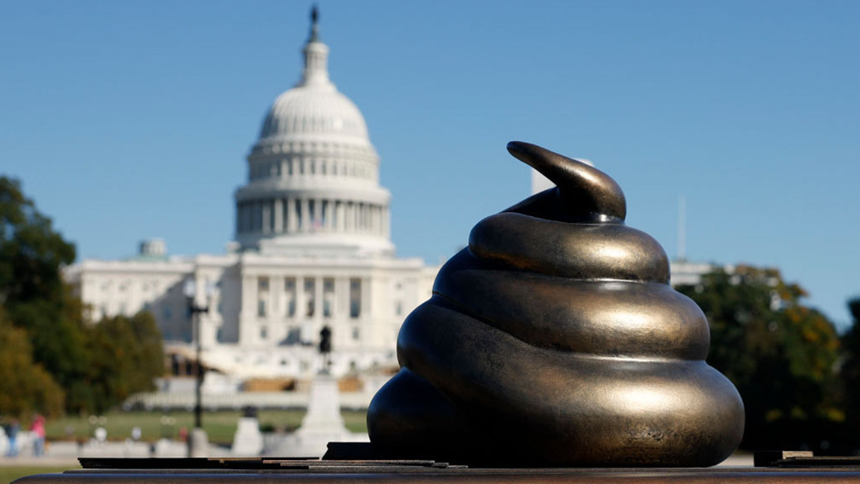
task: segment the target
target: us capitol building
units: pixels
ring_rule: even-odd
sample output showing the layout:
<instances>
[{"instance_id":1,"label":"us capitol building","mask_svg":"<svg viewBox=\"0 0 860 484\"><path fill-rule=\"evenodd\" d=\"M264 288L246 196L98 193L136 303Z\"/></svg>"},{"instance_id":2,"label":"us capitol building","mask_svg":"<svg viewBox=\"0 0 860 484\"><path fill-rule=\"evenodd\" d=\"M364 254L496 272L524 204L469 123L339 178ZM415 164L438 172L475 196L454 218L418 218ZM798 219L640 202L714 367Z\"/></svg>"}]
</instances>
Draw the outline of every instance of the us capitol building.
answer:
<instances>
[{"instance_id":1,"label":"us capitol building","mask_svg":"<svg viewBox=\"0 0 860 484\"><path fill-rule=\"evenodd\" d=\"M248 155L248 182L236 191L235 240L226 254L168 258L165 241L154 239L143 242L136 258L115 261L85 260L67 269L66 276L89 309L89 320L147 310L155 316L164 337L167 353L186 361L194 359L196 328L189 314L189 288L196 306L209 306L209 311L198 316L203 365L238 379L279 377L309 379L321 368L316 349L322 327L329 327L332 335L331 373L337 376L374 369L396 367L395 343L402 322L408 313L430 297L438 267L427 267L421 259L399 259L390 238L390 193L379 185L379 157L370 141L365 121L358 108L331 83L326 65L330 48L320 41L315 15L310 37L303 49L304 67L299 83L276 98L264 121L259 138ZM685 261L683 256L672 263L672 283L694 284L714 266ZM533 193L552 187L552 183L533 170Z\"/></svg>"},{"instance_id":2,"label":"us capitol building","mask_svg":"<svg viewBox=\"0 0 860 484\"><path fill-rule=\"evenodd\" d=\"M147 310L154 315L163 334L168 354L193 356L196 329L189 314L188 291L198 306L209 306L208 313L199 314L202 365L233 377L309 377L320 370L316 347L322 327L329 326L332 336L331 372L336 375L396 365L395 342L402 321L411 310L430 297L438 267L427 267L421 259L397 259L390 237L390 193L379 184L379 158L369 138L366 123L359 109L330 82L327 66L329 47L320 41L315 15L310 37L303 49L304 67L299 83L276 98L262 125L260 135L247 158L248 182L236 191L235 240L226 254L168 258L164 241L157 239L142 242L138 257L126 260L85 260L67 269L67 277L88 307L90 320Z\"/></svg>"}]
</instances>

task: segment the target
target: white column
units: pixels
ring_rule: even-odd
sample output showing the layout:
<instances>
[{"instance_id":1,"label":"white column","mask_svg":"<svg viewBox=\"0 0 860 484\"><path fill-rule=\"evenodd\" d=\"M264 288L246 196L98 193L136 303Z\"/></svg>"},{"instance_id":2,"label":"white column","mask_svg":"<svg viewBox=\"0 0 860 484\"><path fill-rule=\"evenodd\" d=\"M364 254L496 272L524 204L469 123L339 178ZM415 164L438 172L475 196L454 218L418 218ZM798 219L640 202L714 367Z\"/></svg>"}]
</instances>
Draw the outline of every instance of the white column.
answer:
<instances>
[{"instance_id":1,"label":"white column","mask_svg":"<svg viewBox=\"0 0 860 484\"><path fill-rule=\"evenodd\" d=\"M324 278L320 277L316 278L314 286L314 294L315 306L314 319L318 321L322 320L323 306L323 294Z\"/></svg>"},{"instance_id":2,"label":"white column","mask_svg":"<svg viewBox=\"0 0 860 484\"><path fill-rule=\"evenodd\" d=\"M360 218L361 205L356 202L353 206L354 210L353 211L353 225L356 233L361 231Z\"/></svg>"},{"instance_id":3,"label":"white column","mask_svg":"<svg viewBox=\"0 0 860 484\"><path fill-rule=\"evenodd\" d=\"M315 230L317 230L321 227L322 213L322 199L315 199L314 206L314 219L315 223L314 224Z\"/></svg>"},{"instance_id":4,"label":"white column","mask_svg":"<svg viewBox=\"0 0 860 484\"><path fill-rule=\"evenodd\" d=\"M276 198L274 201L274 232L279 233L283 232L283 200L280 198Z\"/></svg>"},{"instance_id":5,"label":"white column","mask_svg":"<svg viewBox=\"0 0 860 484\"><path fill-rule=\"evenodd\" d=\"M297 229L296 202L295 198L287 198L287 210L288 214L287 219L288 224L287 231L290 233L294 233Z\"/></svg>"},{"instance_id":6,"label":"white column","mask_svg":"<svg viewBox=\"0 0 860 484\"><path fill-rule=\"evenodd\" d=\"M321 209L321 222L322 220L321 230L328 231L331 220L330 215L330 204L328 200L324 198L320 199Z\"/></svg>"},{"instance_id":7,"label":"white column","mask_svg":"<svg viewBox=\"0 0 860 484\"><path fill-rule=\"evenodd\" d=\"M371 316L371 279L369 278L361 278L361 308L360 321L371 321Z\"/></svg>"},{"instance_id":8,"label":"white column","mask_svg":"<svg viewBox=\"0 0 860 484\"><path fill-rule=\"evenodd\" d=\"M362 229L361 224L361 211L362 207L360 203L356 203L354 206L354 222L355 232L360 233Z\"/></svg>"},{"instance_id":9,"label":"white column","mask_svg":"<svg viewBox=\"0 0 860 484\"><path fill-rule=\"evenodd\" d=\"M349 278L345 277L337 277L335 280L334 308L333 317L339 320L343 320L348 317L349 309Z\"/></svg>"},{"instance_id":10,"label":"white column","mask_svg":"<svg viewBox=\"0 0 860 484\"><path fill-rule=\"evenodd\" d=\"M308 200L307 198L300 199L301 221L301 226L300 228L301 232L308 232L310 219L310 216Z\"/></svg>"},{"instance_id":11,"label":"white column","mask_svg":"<svg viewBox=\"0 0 860 484\"><path fill-rule=\"evenodd\" d=\"M382 206L378 206L376 211L377 217L377 234L382 236L383 232L383 215Z\"/></svg>"},{"instance_id":12,"label":"white column","mask_svg":"<svg viewBox=\"0 0 860 484\"><path fill-rule=\"evenodd\" d=\"M237 328L238 342L250 342L250 336L246 334L250 329L245 326L253 317L256 306L255 301L256 281L253 276L245 275L242 278L241 298L240 302L241 314Z\"/></svg>"},{"instance_id":13,"label":"white column","mask_svg":"<svg viewBox=\"0 0 860 484\"><path fill-rule=\"evenodd\" d=\"M390 210L388 206L384 206L382 210L382 234L386 237L390 237L390 225L389 227L390 219Z\"/></svg>"},{"instance_id":14,"label":"white column","mask_svg":"<svg viewBox=\"0 0 860 484\"><path fill-rule=\"evenodd\" d=\"M277 284L281 281L276 277L270 274L268 277L269 284L266 319L270 322L276 321L279 313L276 313L278 301L278 288ZM276 333L277 329L274 324L268 324L268 345L275 345L276 338L280 337Z\"/></svg>"},{"instance_id":15,"label":"white column","mask_svg":"<svg viewBox=\"0 0 860 484\"><path fill-rule=\"evenodd\" d=\"M271 232L271 202L267 200L261 202L262 224L262 232L267 234Z\"/></svg>"},{"instance_id":16,"label":"white column","mask_svg":"<svg viewBox=\"0 0 860 484\"><path fill-rule=\"evenodd\" d=\"M306 308L306 304L304 292L304 276L296 276L296 293L295 297L296 309L295 319L300 321L305 318Z\"/></svg>"},{"instance_id":17,"label":"white column","mask_svg":"<svg viewBox=\"0 0 860 484\"><path fill-rule=\"evenodd\" d=\"M241 306L242 318L240 318L240 326L238 330L240 341L251 342L255 341L255 325L247 325L256 319L257 309L257 290L258 280L255 275L245 275L242 280L242 297Z\"/></svg>"},{"instance_id":18,"label":"white column","mask_svg":"<svg viewBox=\"0 0 860 484\"><path fill-rule=\"evenodd\" d=\"M271 320L280 319L282 314L282 305L281 301L285 298L282 298L284 282L284 278L277 276L270 276L269 288L270 298L268 318ZM271 331L273 328L269 327Z\"/></svg>"},{"instance_id":19,"label":"white column","mask_svg":"<svg viewBox=\"0 0 860 484\"><path fill-rule=\"evenodd\" d=\"M334 200L326 200L326 214L325 218L326 220L325 229L330 232L333 231L334 225Z\"/></svg>"},{"instance_id":20,"label":"white column","mask_svg":"<svg viewBox=\"0 0 860 484\"><path fill-rule=\"evenodd\" d=\"M369 204L365 204L362 213L362 225L365 232L369 233L371 225L370 220L371 213Z\"/></svg>"}]
</instances>

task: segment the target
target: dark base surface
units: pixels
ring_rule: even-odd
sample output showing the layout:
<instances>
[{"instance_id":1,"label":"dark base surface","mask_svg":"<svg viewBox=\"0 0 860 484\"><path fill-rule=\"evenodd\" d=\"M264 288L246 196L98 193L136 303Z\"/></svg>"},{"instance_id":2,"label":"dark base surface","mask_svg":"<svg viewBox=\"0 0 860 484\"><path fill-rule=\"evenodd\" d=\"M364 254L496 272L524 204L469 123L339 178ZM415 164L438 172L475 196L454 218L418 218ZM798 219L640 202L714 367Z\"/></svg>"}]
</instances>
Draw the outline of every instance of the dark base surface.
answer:
<instances>
[{"instance_id":1,"label":"dark base surface","mask_svg":"<svg viewBox=\"0 0 860 484\"><path fill-rule=\"evenodd\" d=\"M710 483L832 483L845 482L860 483L860 457L814 457L811 452L781 451L757 452L755 456L756 467L666 468L525 468L471 467L426 459L383 459L367 445L331 443L325 458L187 458L165 459L115 458L80 458L82 470L71 470L61 474L48 474L31 476L20 479L16 483L48 484L101 483L198 483L351 482L355 483L390 482L429 483L433 482L484 483L496 482L563 483L656 483L673 482Z\"/></svg>"},{"instance_id":2,"label":"dark base surface","mask_svg":"<svg viewBox=\"0 0 860 484\"><path fill-rule=\"evenodd\" d=\"M62 474L28 476L15 483L42 484L54 483L63 484L100 482L122 484L147 482L164 483L220 483L331 482L369 483L374 482L408 482L412 483L461 482L485 483L498 482L561 483L654 483L677 482L704 483L750 483L757 482L780 483L838 483L845 482L860 483L860 468L800 469L757 468L653 469L479 469L384 466L363 465L354 467L338 466L309 469L259 470L204 470L170 469L161 470L95 469L68 471Z\"/></svg>"}]
</instances>

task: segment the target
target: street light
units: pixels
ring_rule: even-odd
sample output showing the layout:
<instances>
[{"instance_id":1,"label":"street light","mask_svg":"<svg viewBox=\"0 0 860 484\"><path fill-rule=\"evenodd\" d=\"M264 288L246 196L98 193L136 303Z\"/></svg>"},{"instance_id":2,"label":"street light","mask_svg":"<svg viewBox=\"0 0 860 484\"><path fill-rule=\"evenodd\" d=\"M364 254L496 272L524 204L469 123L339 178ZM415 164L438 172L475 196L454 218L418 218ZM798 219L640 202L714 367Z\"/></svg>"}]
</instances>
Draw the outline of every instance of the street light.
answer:
<instances>
[{"instance_id":1,"label":"street light","mask_svg":"<svg viewBox=\"0 0 860 484\"><path fill-rule=\"evenodd\" d=\"M202 429L202 396L203 372L201 354L201 333L200 314L209 312L209 308L211 299L215 292L215 287L211 285L207 285L206 292L207 301L205 306L198 305L196 301L196 280L192 277L185 281L183 288L183 292L186 298L188 307L189 314L192 319L192 325L194 333L194 340L196 356L196 365L195 406L195 429ZM193 439L189 438L189 455L193 454L192 443Z\"/></svg>"}]
</instances>

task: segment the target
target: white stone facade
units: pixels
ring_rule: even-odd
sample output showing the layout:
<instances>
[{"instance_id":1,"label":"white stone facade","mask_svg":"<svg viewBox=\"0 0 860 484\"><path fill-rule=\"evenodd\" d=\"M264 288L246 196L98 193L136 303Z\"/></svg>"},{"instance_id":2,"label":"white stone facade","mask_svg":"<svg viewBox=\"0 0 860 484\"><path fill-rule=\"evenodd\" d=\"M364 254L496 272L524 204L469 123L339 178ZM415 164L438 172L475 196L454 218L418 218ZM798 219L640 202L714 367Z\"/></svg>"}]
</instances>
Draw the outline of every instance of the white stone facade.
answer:
<instances>
[{"instance_id":1,"label":"white stone facade","mask_svg":"<svg viewBox=\"0 0 860 484\"><path fill-rule=\"evenodd\" d=\"M167 256L165 243L158 239L141 244L140 256L122 261L85 260L67 270L67 276L88 308L92 322L106 316L150 310L156 318L171 351L192 355L195 336L183 288L188 280L196 282L195 302L210 309L200 316L200 336L204 365L237 377L310 377L320 368L316 348L323 325L332 328L332 374L338 374L396 365L395 341L404 316L429 297L438 267L428 267L419 259L398 259L390 239L390 193L379 185L379 158L369 139L366 124L358 108L329 81L327 66L328 47L319 41L315 25L303 50L305 63L300 82L275 100L264 122L260 136L248 156L248 182L236 191L236 249L225 254L180 258Z\"/></svg>"}]
</instances>

